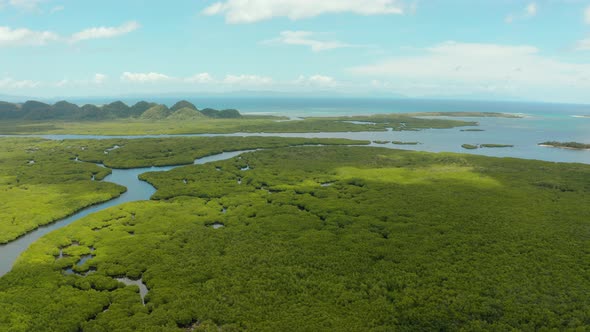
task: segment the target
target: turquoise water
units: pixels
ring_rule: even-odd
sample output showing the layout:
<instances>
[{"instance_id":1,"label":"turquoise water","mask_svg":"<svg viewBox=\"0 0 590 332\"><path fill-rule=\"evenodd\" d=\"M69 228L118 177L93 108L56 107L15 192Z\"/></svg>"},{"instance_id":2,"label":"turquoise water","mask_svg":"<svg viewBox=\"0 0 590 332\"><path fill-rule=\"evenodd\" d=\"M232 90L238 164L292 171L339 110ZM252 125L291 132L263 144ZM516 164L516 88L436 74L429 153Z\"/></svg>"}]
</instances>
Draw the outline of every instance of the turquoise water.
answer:
<instances>
[{"instance_id":1,"label":"turquoise water","mask_svg":"<svg viewBox=\"0 0 590 332\"><path fill-rule=\"evenodd\" d=\"M320 97L316 98L304 97L229 97L200 97L186 98L200 108L210 107L219 109L234 108L243 113L262 114L276 114L292 116L324 116L370 114L384 113L431 112L467 112L471 111L482 112L520 113L545 116L581 115L585 114L590 115L590 105L521 102L479 101L416 99L362 98L350 98L344 97L334 98ZM147 99L171 106L182 97ZM124 99L125 103L132 104L141 99Z\"/></svg>"}]
</instances>

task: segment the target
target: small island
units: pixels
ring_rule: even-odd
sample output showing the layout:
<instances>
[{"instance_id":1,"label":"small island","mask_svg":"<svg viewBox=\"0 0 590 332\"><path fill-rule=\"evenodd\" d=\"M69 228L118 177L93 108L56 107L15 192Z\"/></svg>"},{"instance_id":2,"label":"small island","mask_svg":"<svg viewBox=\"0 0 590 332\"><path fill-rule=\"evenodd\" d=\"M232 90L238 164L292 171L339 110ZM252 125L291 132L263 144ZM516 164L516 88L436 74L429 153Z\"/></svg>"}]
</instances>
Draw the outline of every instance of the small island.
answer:
<instances>
[{"instance_id":1,"label":"small island","mask_svg":"<svg viewBox=\"0 0 590 332\"><path fill-rule=\"evenodd\" d=\"M506 144L480 144L480 148L503 148L514 147L514 145Z\"/></svg>"},{"instance_id":2,"label":"small island","mask_svg":"<svg viewBox=\"0 0 590 332\"><path fill-rule=\"evenodd\" d=\"M471 128L469 129L462 129L459 131L466 132L481 132L486 130L483 129Z\"/></svg>"},{"instance_id":3,"label":"small island","mask_svg":"<svg viewBox=\"0 0 590 332\"><path fill-rule=\"evenodd\" d=\"M396 141L392 141L392 144L399 145L417 145L421 143L419 142L410 142Z\"/></svg>"},{"instance_id":4,"label":"small island","mask_svg":"<svg viewBox=\"0 0 590 332\"><path fill-rule=\"evenodd\" d=\"M386 144L390 143L390 141L382 140L377 140L373 141L373 143L378 144Z\"/></svg>"},{"instance_id":5,"label":"small island","mask_svg":"<svg viewBox=\"0 0 590 332\"><path fill-rule=\"evenodd\" d=\"M589 150L590 148L590 144L581 143L577 142L566 142L550 141L546 141L548 142L543 142L538 144L539 146L550 147L567 149L580 150Z\"/></svg>"},{"instance_id":6,"label":"small island","mask_svg":"<svg viewBox=\"0 0 590 332\"><path fill-rule=\"evenodd\" d=\"M468 144L464 144L463 143L462 148L467 149L478 149L478 146L476 145Z\"/></svg>"},{"instance_id":7,"label":"small island","mask_svg":"<svg viewBox=\"0 0 590 332\"><path fill-rule=\"evenodd\" d=\"M462 148L467 149L490 148L505 148L514 147L514 145L506 144L474 144L476 145L470 144L464 144L463 143Z\"/></svg>"},{"instance_id":8,"label":"small island","mask_svg":"<svg viewBox=\"0 0 590 332\"><path fill-rule=\"evenodd\" d=\"M519 118L523 118L523 116L518 114L503 113L497 112L416 112L412 113L407 113L407 115L414 116L423 116L436 117L440 116L453 117L487 117L508 118L512 118L516 119Z\"/></svg>"}]
</instances>

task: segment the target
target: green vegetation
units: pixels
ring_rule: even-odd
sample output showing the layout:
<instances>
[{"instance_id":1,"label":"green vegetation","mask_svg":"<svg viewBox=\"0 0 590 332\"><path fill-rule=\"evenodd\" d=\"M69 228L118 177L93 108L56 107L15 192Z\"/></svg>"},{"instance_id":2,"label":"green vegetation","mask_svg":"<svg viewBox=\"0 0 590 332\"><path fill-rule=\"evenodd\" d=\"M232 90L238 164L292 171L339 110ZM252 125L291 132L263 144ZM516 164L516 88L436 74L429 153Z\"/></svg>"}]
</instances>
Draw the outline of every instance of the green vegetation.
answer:
<instances>
[{"instance_id":1,"label":"green vegetation","mask_svg":"<svg viewBox=\"0 0 590 332\"><path fill-rule=\"evenodd\" d=\"M393 113L391 114L384 114L342 117L308 118L306 120L311 119L315 120L345 122L351 125L350 121L358 122L356 124L352 123L352 125L365 128L364 130L376 131L391 128L395 131L415 130L435 128L436 129L442 129L465 126L474 126L478 125L477 122L470 122L454 120L431 119L415 117L422 114L403 114ZM304 121L294 121L295 123Z\"/></svg>"},{"instance_id":2,"label":"green vegetation","mask_svg":"<svg viewBox=\"0 0 590 332\"><path fill-rule=\"evenodd\" d=\"M373 143L378 144L389 144L390 142L391 141L381 140L377 140L373 141Z\"/></svg>"},{"instance_id":3,"label":"green vegetation","mask_svg":"<svg viewBox=\"0 0 590 332\"><path fill-rule=\"evenodd\" d=\"M114 168L128 168L188 164L192 164L195 159L227 151L306 145L370 144L368 141L360 141L340 139L317 139L262 137L221 137L217 138L205 137L178 137L180 138L127 140L123 139L101 140L78 140L56 141L22 138L0 138L0 230L0 243L6 243L38 227L63 218L82 208L114 198L124 192L125 188L111 183L91 181L93 175L96 180L101 180L112 171L91 163L98 163Z\"/></svg>"},{"instance_id":4,"label":"green vegetation","mask_svg":"<svg viewBox=\"0 0 590 332\"><path fill-rule=\"evenodd\" d=\"M437 116L460 117L491 117L512 118L522 118L523 116L516 114L503 113L495 112L418 112L416 113L408 113L408 115L415 116Z\"/></svg>"},{"instance_id":5,"label":"green vegetation","mask_svg":"<svg viewBox=\"0 0 590 332\"><path fill-rule=\"evenodd\" d=\"M479 144L480 148L501 148L514 147L514 145L506 144Z\"/></svg>"},{"instance_id":6,"label":"green vegetation","mask_svg":"<svg viewBox=\"0 0 590 332\"><path fill-rule=\"evenodd\" d=\"M393 144L398 145L417 145L421 143L418 142L410 142L396 141L392 141Z\"/></svg>"},{"instance_id":7,"label":"green vegetation","mask_svg":"<svg viewBox=\"0 0 590 332\"><path fill-rule=\"evenodd\" d=\"M590 149L590 144L586 144L577 142L564 142L550 141L546 141L548 142L539 143L540 146L547 146L559 148L576 149L582 150L586 149Z\"/></svg>"},{"instance_id":8,"label":"green vegetation","mask_svg":"<svg viewBox=\"0 0 590 332\"><path fill-rule=\"evenodd\" d=\"M467 149L478 149L478 145L466 144L462 144L462 148Z\"/></svg>"},{"instance_id":9,"label":"green vegetation","mask_svg":"<svg viewBox=\"0 0 590 332\"><path fill-rule=\"evenodd\" d=\"M464 144L461 146L465 149L469 149L488 148L501 148L514 147L514 145L500 144L480 144L476 145L470 144Z\"/></svg>"},{"instance_id":10,"label":"green vegetation","mask_svg":"<svg viewBox=\"0 0 590 332\"><path fill-rule=\"evenodd\" d=\"M265 137L178 137L174 138L121 139L95 140L87 140L83 141L88 148L78 153L80 160L103 164L108 167L122 169L156 166L163 166L192 164L194 160L203 157L232 151L256 149L267 149L291 146L310 145L368 145L370 141L339 139L297 138ZM119 148L108 151L107 150L115 146L119 146Z\"/></svg>"},{"instance_id":11,"label":"green vegetation","mask_svg":"<svg viewBox=\"0 0 590 332\"><path fill-rule=\"evenodd\" d=\"M144 112L140 117L141 119L154 120L162 120L167 118L171 113L170 109L168 109L168 107L164 105L155 105Z\"/></svg>"},{"instance_id":12,"label":"green vegetation","mask_svg":"<svg viewBox=\"0 0 590 332\"><path fill-rule=\"evenodd\" d=\"M171 114L183 108L189 108L203 115L213 118L238 118L241 116L237 110L223 110L205 109L202 113L198 111L197 107L188 101L183 100L178 102L170 109L164 105L159 105L145 101L141 101L130 107L121 101L117 101L101 106L92 105L88 104L81 107L66 101L60 101L52 105L36 101L28 101L22 104L4 102L0 102L0 120L48 121L105 121L119 119L139 118L153 120L162 120L167 118Z\"/></svg>"},{"instance_id":13,"label":"green vegetation","mask_svg":"<svg viewBox=\"0 0 590 332\"><path fill-rule=\"evenodd\" d=\"M67 216L82 208L114 198L124 192L126 188L110 183L91 181L92 177L99 181L110 173L110 169L91 164L74 161L77 154L84 152L82 142L59 142L36 139L23 139L1 138L0 143L0 230L0 243L6 243L36 228Z\"/></svg>"},{"instance_id":14,"label":"green vegetation","mask_svg":"<svg viewBox=\"0 0 590 332\"><path fill-rule=\"evenodd\" d=\"M231 118L240 118L241 116L239 112L237 110L233 109L222 110L220 111L214 109L206 108L201 111L201 113L209 117L214 118L228 119Z\"/></svg>"},{"instance_id":15,"label":"green vegetation","mask_svg":"<svg viewBox=\"0 0 590 332\"><path fill-rule=\"evenodd\" d=\"M290 147L254 152L226 161L182 167L166 173L148 173L142 177L157 186L156 201L132 203L106 210L43 237L22 255L11 272L0 279L0 331L184 331L188 330L233 331L431 331L584 330L590 323L590 274L589 243L590 166L445 153L430 153L373 148L371 147ZM126 286L113 279L121 276L142 280L149 290L143 306L136 286ZM226 227L213 229L214 222ZM66 274L68 267L77 273Z\"/></svg>"},{"instance_id":16,"label":"green vegetation","mask_svg":"<svg viewBox=\"0 0 590 332\"><path fill-rule=\"evenodd\" d=\"M440 129L462 126L472 126L476 123L444 119L422 119L394 114L377 118L367 117L374 121L379 121L376 125L368 124L355 124L342 120L354 118L308 118L298 121L276 121L284 118L265 116L242 116L238 118L223 118L224 114L232 114L232 111L225 112L221 111L216 118L206 116L195 118L193 122L177 118L178 114L174 113L161 120L141 119L129 118L124 120L84 121L33 121L9 120L0 122L0 134L71 134L94 135L137 135L223 133L234 133L238 132L251 133L265 132L270 133L281 133L348 132L371 131L385 131L389 128L399 131L404 130L413 131L430 128ZM200 114L210 114L203 110Z\"/></svg>"},{"instance_id":17,"label":"green vegetation","mask_svg":"<svg viewBox=\"0 0 590 332\"><path fill-rule=\"evenodd\" d=\"M185 107L180 109L173 112L168 118L172 120L180 120L184 121L189 120L195 120L200 118L204 118L205 116L204 114L198 111L191 108Z\"/></svg>"},{"instance_id":18,"label":"green vegetation","mask_svg":"<svg viewBox=\"0 0 590 332\"><path fill-rule=\"evenodd\" d=\"M174 112L185 108L190 109L196 111L198 111L197 107L193 104L185 100L181 100L173 105L170 109Z\"/></svg>"}]
</instances>

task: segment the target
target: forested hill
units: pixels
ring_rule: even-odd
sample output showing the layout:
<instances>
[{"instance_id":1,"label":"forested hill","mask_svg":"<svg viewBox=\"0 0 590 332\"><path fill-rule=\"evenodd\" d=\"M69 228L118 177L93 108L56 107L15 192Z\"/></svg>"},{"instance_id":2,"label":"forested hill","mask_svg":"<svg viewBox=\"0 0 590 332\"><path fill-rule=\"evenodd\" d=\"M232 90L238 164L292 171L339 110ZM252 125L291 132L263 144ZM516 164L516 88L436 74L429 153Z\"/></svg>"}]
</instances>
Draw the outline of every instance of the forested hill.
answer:
<instances>
[{"instance_id":1,"label":"forested hill","mask_svg":"<svg viewBox=\"0 0 590 332\"><path fill-rule=\"evenodd\" d=\"M168 119L183 120L188 120L202 117L215 118L238 118L242 116L236 109L217 110L209 108L200 110L193 104L187 101L183 100L178 102L169 108L166 105L141 101L131 106L119 101L114 102L100 106L88 104L81 107L75 104L64 101L59 101L52 105L37 101L27 101L23 103L12 103L0 101L0 120L14 119L19 120L99 120L126 118L138 118L156 120Z\"/></svg>"}]
</instances>

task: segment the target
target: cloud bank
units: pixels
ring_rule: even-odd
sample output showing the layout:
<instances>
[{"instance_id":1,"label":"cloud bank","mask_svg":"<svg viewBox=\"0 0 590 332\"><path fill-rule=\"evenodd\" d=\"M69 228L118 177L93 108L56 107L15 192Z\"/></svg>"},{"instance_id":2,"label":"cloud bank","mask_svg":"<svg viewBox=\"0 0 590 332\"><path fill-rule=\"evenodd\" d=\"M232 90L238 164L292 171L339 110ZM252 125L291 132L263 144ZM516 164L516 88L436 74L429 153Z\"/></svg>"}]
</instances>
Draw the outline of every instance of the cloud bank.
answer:
<instances>
[{"instance_id":1,"label":"cloud bank","mask_svg":"<svg viewBox=\"0 0 590 332\"><path fill-rule=\"evenodd\" d=\"M402 7L393 0L279 0L253 0L249 1L239 0L226 0L228 1L217 2L204 9L202 13L206 15L224 15L226 22L234 24L252 23L271 19L277 17L286 17L292 20L298 20L318 16L323 14L344 13L352 13L362 15L376 15L399 14L403 13Z\"/></svg>"}]
</instances>

